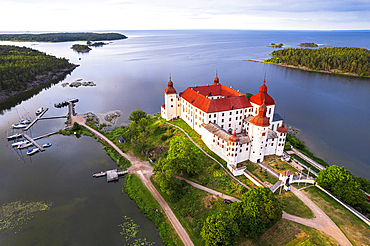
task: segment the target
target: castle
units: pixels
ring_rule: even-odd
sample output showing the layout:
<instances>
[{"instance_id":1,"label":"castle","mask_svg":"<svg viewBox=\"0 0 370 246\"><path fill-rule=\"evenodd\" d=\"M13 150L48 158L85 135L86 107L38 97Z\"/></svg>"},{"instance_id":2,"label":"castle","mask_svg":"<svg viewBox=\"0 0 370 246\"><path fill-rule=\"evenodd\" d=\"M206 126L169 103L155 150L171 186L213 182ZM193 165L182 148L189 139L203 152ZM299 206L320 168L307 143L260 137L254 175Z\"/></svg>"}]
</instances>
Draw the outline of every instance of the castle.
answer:
<instances>
[{"instance_id":1,"label":"castle","mask_svg":"<svg viewBox=\"0 0 370 246\"><path fill-rule=\"evenodd\" d=\"M250 100L242 93L230 87L221 84L217 75L212 85L189 87L178 95L171 80L168 82L168 86L164 89L165 104L161 106L161 117L167 120L177 118L181 118L193 129L198 133L205 144L215 153L227 162L228 167L231 171L236 172L238 163L249 160L255 163L262 162L266 155L275 155L282 156L286 138L287 130L284 125L283 119L275 111L275 101L267 92L267 87L264 80L259 92L251 97Z\"/></svg>"}]
</instances>

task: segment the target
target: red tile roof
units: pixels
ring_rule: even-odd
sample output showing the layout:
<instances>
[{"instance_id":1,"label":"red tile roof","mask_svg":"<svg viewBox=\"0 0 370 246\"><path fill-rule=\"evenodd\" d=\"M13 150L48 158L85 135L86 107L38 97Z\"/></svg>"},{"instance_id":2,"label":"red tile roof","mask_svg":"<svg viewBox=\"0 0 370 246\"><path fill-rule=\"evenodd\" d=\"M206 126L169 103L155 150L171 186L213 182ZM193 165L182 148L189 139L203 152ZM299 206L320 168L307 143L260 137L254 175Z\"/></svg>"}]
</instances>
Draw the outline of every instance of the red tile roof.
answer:
<instances>
[{"instance_id":1,"label":"red tile roof","mask_svg":"<svg viewBox=\"0 0 370 246\"><path fill-rule=\"evenodd\" d=\"M285 128L284 121L282 125L283 126L278 127L277 130L278 132L283 133L287 133L288 132L286 126Z\"/></svg>"},{"instance_id":2,"label":"red tile roof","mask_svg":"<svg viewBox=\"0 0 370 246\"><path fill-rule=\"evenodd\" d=\"M208 86L191 87L187 88L184 92L180 93L180 96L189 103L207 113L217 112L243 108L252 107L249 101L243 93L238 92L235 90L219 83L214 83ZM207 98L207 96L222 96L225 98L213 99Z\"/></svg>"},{"instance_id":3,"label":"red tile roof","mask_svg":"<svg viewBox=\"0 0 370 246\"><path fill-rule=\"evenodd\" d=\"M293 175L295 174L291 171L289 170L285 170L287 171L283 171L279 173L283 175L281 176L288 176Z\"/></svg>"},{"instance_id":4,"label":"red tile roof","mask_svg":"<svg viewBox=\"0 0 370 246\"><path fill-rule=\"evenodd\" d=\"M270 125L269 120L266 116L266 114L267 108L265 104L265 100L263 100L263 102L259 109L259 111L258 115L254 116L249 122L257 126L261 126L263 127L268 126Z\"/></svg>"},{"instance_id":5,"label":"red tile roof","mask_svg":"<svg viewBox=\"0 0 370 246\"><path fill-rule=\"evenodd\" d=\"M274 99L269 95L268 96L267 90L267 86L265 85L265 81L264 79L263 84L260 88L259 93L254 95L250 98L250 101L258 105L262 105L264 99L265 97L265 104L268 105L275 105Z\"/></svg>"}]
</instances>

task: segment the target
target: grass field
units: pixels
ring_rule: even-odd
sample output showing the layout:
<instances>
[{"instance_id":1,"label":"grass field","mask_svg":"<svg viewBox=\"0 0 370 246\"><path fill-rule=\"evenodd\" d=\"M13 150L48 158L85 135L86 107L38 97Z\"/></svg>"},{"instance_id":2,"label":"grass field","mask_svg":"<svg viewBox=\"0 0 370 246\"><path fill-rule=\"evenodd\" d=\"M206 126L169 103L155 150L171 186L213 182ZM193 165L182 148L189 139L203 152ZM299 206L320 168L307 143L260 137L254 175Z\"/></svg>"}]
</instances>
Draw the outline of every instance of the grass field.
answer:
<instances>
[{"instance_id":1,"label":"grass field","mask_svg":"<svg viewBox=\"0 0 370 246\"><path fill-rule=\"evenodd\" d=\"M311 209L302 202L295 194L291 192L287 192L283 189L280 196L278 191L275 192L275 196L281 203L283 207L283 210L289 214L308 219L310 219L314 218L314 214Z\"/></svg>"},{"instance_id":2,"label":"grass field","mask_svg":"<svg viewBox=\"0 0 370 246\"><path fill-rule=\"evenodd\" d=\"M370 245L370 227L346 209L340 204L332 198L317 188L315 187L310 187L300 190L322 209L334 222L341 230L351 242L354 245Z\"/></svg>"},{"instance_id":3,"label":"grass field","mask_svg":"<svg viewBox=\"0 0 370 246\"><path fill-rule=\"evenodd\" d=\"M249 171L259 179L263 182L264 181L266 181L272 184L272 185L276 183L278 180L278 179L271 175L271 174L264 170L256 164L249 161L245 161L241 163L237 166L246 166L248 171Z\"/></svg>"}]
</instances>

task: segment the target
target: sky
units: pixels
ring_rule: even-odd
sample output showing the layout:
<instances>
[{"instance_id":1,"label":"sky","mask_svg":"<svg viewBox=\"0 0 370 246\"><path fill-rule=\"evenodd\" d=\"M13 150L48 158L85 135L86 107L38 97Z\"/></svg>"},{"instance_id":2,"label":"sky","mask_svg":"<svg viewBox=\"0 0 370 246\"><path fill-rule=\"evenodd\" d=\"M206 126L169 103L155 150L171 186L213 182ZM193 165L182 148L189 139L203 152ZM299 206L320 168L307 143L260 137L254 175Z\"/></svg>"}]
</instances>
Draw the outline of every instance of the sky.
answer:
<instances>
[{"instance_id":1,"label":"sky","mask_svg":"<svg viewBox=\"0 0 370 246\"><path fill-rule=\"evenodd\" d=\"M370 0L224 0L98 0L0 0L0 32L19 31L81 31L104 30L160 30L203 29L231 29L254 30L370 30Z\"/></svg>"}]
</instances>

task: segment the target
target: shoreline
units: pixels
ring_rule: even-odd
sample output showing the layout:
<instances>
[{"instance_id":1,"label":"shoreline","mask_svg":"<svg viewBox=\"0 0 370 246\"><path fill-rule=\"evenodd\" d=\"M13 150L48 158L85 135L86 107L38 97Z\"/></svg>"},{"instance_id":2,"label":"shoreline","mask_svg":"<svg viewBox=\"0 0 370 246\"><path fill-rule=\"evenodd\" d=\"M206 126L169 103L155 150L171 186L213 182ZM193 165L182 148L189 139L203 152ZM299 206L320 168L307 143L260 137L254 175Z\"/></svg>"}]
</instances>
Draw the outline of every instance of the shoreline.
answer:
<instances>
[{"instance_id":1,"label":"shoreline","mask_svg":"<svg viewBox=\"0 0 370 246\"><path fill-rule=\"evenodd\" d=\"M25 90L16 91L12 91L7 95L4 91L0 91L0 104L6 101L7 100L12 98L23 93L39 87L48 83L52 82L53 80L57 80L62 77L71 72L80 65L72 64L74 65L70 68L63 69L62 71L54 74L49 72L49 74L43 76L39 79L35 81L33 81L27 84L27 89ZM39 80L42 78L44 78L44 80Z\"/></svg>"},{"instance_id":2,"label":"shoreline","mask_svg":"<svg viewBox=\"0 0 370 246\"><path fill-rule=\"evenodd\" d=\"M314 72L330 74L335 75L339 75L355 77L362 78L370 78L370 76L361 76L356 74L350 73L343 73L342 71L338 70L327 71L323 70L313 70L306 67L300 67L292 65L289 65L281 63L274 63L262 61L252 60L244 60L242 61L246 61L258 63L262 63L276 65L284 67L298 69L303 71Z\"/></svg>"}]
</instances>

